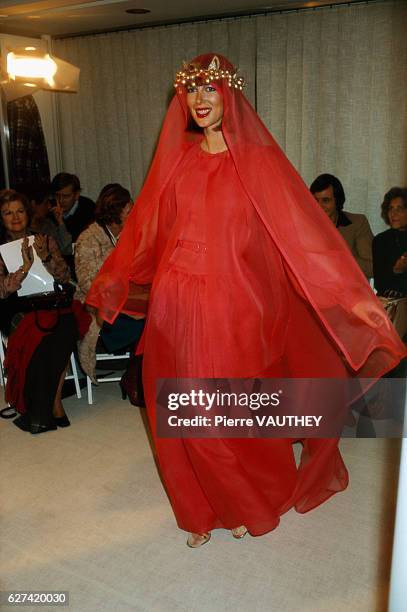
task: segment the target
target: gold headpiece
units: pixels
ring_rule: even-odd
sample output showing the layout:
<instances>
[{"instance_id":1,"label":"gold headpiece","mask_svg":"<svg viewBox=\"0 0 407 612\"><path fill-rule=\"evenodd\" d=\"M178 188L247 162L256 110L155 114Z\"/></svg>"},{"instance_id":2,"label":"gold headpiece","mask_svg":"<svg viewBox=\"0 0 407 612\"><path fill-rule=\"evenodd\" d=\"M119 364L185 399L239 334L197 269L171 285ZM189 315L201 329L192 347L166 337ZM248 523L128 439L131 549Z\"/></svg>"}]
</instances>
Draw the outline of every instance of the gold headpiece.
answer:
<instances>
[{"instance_id":1,"label":"gold headpiece","mask_svg":"<svg viewBox=\"0 0 407 612\"><path fill-rule=\"evenodd\" d=\"M175 88L181 87L187 84L194 86L201 84L207 84L220 79L225 79L230 87L237 89L242 90L245 85L245 81L243 77L237 75L237 70L233 73L228 70L224 70L220 68L220 62L218 56L215 55L206 69L196 64L191 64L183 63L183 70L176 73L176 78L174 84Z\"/></svg>"}]
</instances>

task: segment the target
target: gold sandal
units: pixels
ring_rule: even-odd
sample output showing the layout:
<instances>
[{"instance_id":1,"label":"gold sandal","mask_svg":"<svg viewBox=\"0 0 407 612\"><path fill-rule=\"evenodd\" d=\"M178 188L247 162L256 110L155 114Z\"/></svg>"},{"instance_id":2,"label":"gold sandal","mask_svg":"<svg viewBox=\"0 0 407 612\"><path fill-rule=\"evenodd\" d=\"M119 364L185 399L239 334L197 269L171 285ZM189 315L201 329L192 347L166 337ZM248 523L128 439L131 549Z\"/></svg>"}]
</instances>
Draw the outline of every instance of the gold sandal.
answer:
<instances>
[{"instance_id":1,"label":"gold sandal","mask_svg":"<svg viewBox=\"0 0 407 612\"><path fill-rule=\"evenodd\" d=\"M232 529L231 528L231 532L234 538L239 539L243 538L247 533L248 531L248 529L243 525Z\"/></svg>"},{"instance_id":2,"label":"gold sandal","mask_svg":"<svg viewBox=\"0 0 407 612\"><path fill-rule=\"evenodd\" d=\"M198 548L202 546L207 543L210 539L211 537L211 533L206 533L200 534L194 533L190 533L188 536L187 542L186 542L188 547L193 548Z\"/></svg>"}]
</instances>

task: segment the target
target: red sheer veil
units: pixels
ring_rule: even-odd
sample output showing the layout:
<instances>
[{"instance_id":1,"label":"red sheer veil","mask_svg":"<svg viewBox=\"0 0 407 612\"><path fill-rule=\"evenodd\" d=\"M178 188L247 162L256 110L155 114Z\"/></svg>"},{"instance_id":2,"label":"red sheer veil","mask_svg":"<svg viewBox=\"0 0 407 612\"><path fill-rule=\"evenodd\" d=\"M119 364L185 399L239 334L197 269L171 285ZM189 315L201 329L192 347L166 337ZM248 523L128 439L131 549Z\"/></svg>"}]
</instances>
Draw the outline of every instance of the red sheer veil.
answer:
<instances>
[{"instance_id":1,"label":"red sheer veil","mask_svg":"<svg viewBox=\"0 0 407 612\"><path fill-rule=\"evenodd\" d=\"M315 201L305 184L242 93L239 82L223 77L214 81L216 88L223 94L224 108L222 131L238 175L246 193L283 260L287 283L302 299L306 300L352 369L363 377L377 377L395 366L406 353L405 347L394 330L383 322L378 328L372 328L353 314L352 308L360 302L380 304L339 233ZM87 297L87 303L97 308L104 319L110 322L125 308L130 281L139 284L152 283L174 244L160 237L159 211L161 195L176 171L178 165L191 146L202 138L201 134L188 129L189 115L186 104L186 89L181 84L170 105L165 118L156 152L145 183L122 232L118 245L102 267ZM216 54L210 53L195 58L190 64L207 69ZM235 75L235 68L226 58L216 53L220 69Z\"/></svg>"}]
</instances>

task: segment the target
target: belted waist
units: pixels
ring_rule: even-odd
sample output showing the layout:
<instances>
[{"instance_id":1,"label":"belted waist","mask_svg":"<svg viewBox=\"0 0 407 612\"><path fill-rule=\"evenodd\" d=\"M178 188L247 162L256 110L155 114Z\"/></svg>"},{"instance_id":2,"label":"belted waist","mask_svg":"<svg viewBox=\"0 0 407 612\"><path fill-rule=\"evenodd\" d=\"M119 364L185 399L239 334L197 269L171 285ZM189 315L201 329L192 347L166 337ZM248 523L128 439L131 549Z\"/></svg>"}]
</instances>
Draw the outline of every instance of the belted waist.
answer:
<instances>
[{"instance_id":1,"label":"belted waist","mask_svg":"<svg viewBox=\"0 0 407 612\"><path fill-rule=\"evenodd\" d=\"M207 248L205 243L200 242L196 241L182 240L178 240L177 246L196 252L206 252Z\"/></svg>"}]
</instances>

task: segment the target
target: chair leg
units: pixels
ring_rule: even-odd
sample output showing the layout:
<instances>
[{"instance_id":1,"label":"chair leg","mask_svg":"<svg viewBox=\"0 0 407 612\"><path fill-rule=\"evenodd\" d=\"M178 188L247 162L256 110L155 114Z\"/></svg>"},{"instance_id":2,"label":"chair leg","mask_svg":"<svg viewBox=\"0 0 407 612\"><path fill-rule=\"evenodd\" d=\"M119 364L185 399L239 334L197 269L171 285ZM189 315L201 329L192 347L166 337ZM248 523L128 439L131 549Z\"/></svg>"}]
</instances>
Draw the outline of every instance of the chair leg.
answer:
<instances>
[{"instance_id":1,"label":"chair leg","mask_svg":"<svg viewBox=\"0 0 407 612\"><path fill-rule=\"evenodd\" d=\"M71 360L70 358L72 372L74 379L75 388L77 397L79 399L82 397L81 392L76 365L74 353L71 354Z\"/></svg>"},{"instance_id":2,"label":"chair leg","mask_svg":"<svg viewBox=\"0 0 407 612\"><path fill-rule=\"evenodd\" d=\"M87 377L87 387L88 403L89 405L93 404L92 387L92 382L88 375Z\"/></svg>"},{"instance_id":3,"label":"chair leg","mask_svg":"<svg viewBox=\"0 0 407 612\"><path fill-rule=\"evenodd\" d=\"M5 387L7 382L7 378L4 371L4 363L5 355L4 350L3 337L1 333L0 334L0 385Z\"/></svg>"}]
</instances>

